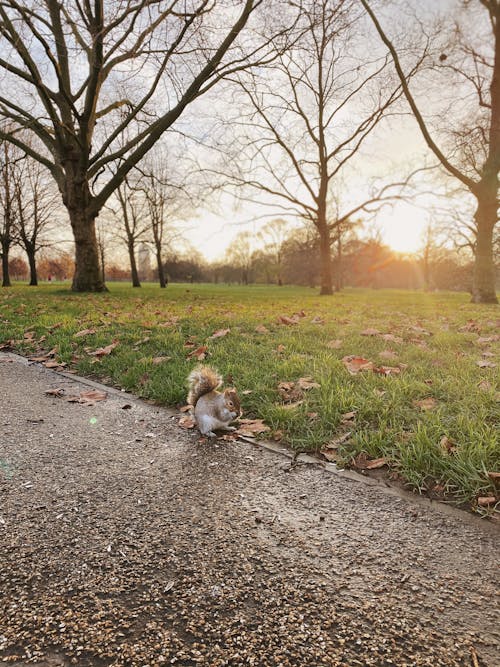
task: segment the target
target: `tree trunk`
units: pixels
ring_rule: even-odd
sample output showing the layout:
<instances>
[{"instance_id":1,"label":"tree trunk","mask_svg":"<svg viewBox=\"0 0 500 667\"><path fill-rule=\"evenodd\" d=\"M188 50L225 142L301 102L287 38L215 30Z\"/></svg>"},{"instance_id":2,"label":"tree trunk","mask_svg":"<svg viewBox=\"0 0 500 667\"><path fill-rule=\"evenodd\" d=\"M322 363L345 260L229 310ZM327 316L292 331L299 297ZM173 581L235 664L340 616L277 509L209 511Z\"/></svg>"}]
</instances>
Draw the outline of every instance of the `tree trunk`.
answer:
<instances>
[{"instance_id":1,"label":"tree trunk","mask_svg":"<svg viewBox=\"0 0 500 667\"><path fill-rule=\"evenodd\" d=\"M495 268L493 258L493 232L497 219L498 212L497 191L498 184L496 178L482 184L476 195L477 199L477 208L475 214L475 221L477 230L472 295L472 303L498 303L495 287Z\"/></svg>"},{"instance_id":2,"label":"tree trunk","mask_svg":"<svg viewBox=\"0 0 500 667\"><path fill-rule=\"evenodd\" d=\"M85 210L70 210L70 219L75 241L75 271L72 283L72 290L79 292L101 292L106 290L101 271L95 224L95 216L90 214Z\"/></svg>"},{"instance_id":3,"label":"tree trunk","mask_svg":"<svg viewBox=\"0 0 500 667\"><path fill-rule=\"evenodd\" d=\"M37 274L36 259L36 255L34 250L30 248L26 248L26 251L28 259L30 274L30 279L29 286L38 286Z\"/></svg>"},{"instance_id":4,"label":"tree trunk","mask_svg":"<svg viewBox=\"0 0 500 667\"><path fill-rule=\"evenodd\" d=\"M320 234L320 295L333 295L333 286L332 265L331 256L330 237L327 229Z\"/></svg>"},{"instance_id":5,"label":"tree trunk","mask_svg":"<svg viewBox=\"0 0 500 667\"><path fill-rule=\"evenodd\" d=\"M5 243L5 241L2 245L2 287L10 287L11 285L10 277L9 272L9 257L10 243Z\"/></svg>"},{"instance_id":6,"label":"tree trunk","mask_svg":"<svg viewBox=\"0 0 500 667\"><path fill-rule=\"evenodd\" d=\"M160 288L166 288L167 282L165 271L162 260L161 247L156 243L156 255L157 263L158 277Z\"/></svg>"},{"instance_id":7,"label":"tree trunk","mask_svg":"<svg viewBox=\"0 0 500 667\"><path fill-rule=\"evenodd\" d=\"M131 270L132 286L135 287L141 287L135 254L135 250L133 241L129 238L128 245L129 258Z\"/></svg>"}]
</instances>

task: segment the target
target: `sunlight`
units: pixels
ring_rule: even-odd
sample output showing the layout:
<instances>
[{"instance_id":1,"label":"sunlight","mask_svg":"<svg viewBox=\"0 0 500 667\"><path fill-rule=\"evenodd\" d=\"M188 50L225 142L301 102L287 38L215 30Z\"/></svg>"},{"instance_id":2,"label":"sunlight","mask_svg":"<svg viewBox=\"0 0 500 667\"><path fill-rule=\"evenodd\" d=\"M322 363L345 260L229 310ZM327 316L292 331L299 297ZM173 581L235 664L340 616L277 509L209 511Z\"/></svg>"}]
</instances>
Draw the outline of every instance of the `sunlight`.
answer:
<instances>
[{"instance_id":1,"label":"sunlight","mask_svg":"<svg viewBox=\"0 0 500 667\"><path fill-rule=\"evenodd\" d=\"M381 212L378 218L381 230L382 240L395 251L405 253L414 253L418 251L422 244L423 234L428 221L428 215L426 211L404 202L396 204L392 209L387 209Z\"/></svg>"}]
</instances>

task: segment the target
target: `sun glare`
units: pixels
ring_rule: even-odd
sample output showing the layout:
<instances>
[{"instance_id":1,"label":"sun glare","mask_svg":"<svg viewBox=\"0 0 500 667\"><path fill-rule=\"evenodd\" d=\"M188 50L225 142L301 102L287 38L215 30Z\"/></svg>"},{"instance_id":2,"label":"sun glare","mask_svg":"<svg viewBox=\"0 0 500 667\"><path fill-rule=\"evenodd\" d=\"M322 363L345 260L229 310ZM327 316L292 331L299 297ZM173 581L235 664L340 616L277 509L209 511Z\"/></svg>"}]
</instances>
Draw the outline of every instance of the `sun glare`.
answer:
<instances>
[{"instance_id":1,"label":"sun glare","mask_svg":"<svg viewBox=\"0 0 500 667\"><path fill-rule=\"evenodd\" d=\"M403 253L414 253L418 251L422 244L424 231L427 223L427 214L420 209L407 204L402 203L397 205L391 210L383 213L379 219L382 235L382 240L395 251Z\"/></svg>"}]
</instances>

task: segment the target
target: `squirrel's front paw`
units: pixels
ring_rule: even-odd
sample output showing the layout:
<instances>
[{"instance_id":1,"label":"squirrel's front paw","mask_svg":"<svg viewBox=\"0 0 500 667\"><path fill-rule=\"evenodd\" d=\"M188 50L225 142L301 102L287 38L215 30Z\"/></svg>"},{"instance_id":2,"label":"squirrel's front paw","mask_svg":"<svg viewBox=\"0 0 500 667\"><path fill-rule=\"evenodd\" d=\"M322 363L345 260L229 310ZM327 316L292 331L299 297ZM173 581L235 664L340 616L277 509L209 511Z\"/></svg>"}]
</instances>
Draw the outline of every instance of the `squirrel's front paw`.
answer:
<instances>
[{"instance_id":1,"label":"squirrel's front paw","mask_svg":"<svg viewBox=\"0 0 500 667\"><path fill-rule=\"evenodd\" d=\"M226 426L224 430L231 432L233 432L237 430L237 428L232 426Z\"/></svg>"}]
</instances>

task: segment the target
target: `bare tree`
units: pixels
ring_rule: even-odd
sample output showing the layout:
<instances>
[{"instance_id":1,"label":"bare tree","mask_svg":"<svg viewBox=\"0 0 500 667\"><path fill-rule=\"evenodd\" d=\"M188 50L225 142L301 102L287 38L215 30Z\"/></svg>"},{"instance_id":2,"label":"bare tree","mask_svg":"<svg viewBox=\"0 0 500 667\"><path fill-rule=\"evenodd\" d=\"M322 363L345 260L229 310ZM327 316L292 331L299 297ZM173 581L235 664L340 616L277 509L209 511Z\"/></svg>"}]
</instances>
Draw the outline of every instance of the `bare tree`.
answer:
<instances>
[{"instance_id":1,"label":"bare tree","mask_svg":"<svg viewBox=\"0 0 500 667\"><path fill-rule=\"evenodd\" d=\"M23 157L19 150L5 141L0 143L0 255L2 263L2 287L11 287L11 282L9 274L9 253L16 240L16 224L19 213L17 195L21 188L19 164Z\"/></svg>"},{"instance_id":2,"label":"bare tree","mask_svg":"<svg viewBox=\"0 0 500 667\"><path fill-rule=\"evenodd\" d=\"M476 200L476 208L474 216L475 254L472 301L480 303L498 303L495 287L495 272L493 256L493 237L498 218L498 195L500 163L500 2L496 0L472 0L462 3L463 8L470 13L466 33L461 28L457 15L453 16L453 39L450 43L451 53L441 52L434 64L436 74L448 73L452 77L447 82L458 105L456 117L449 104L446 115L446 131L439 136L439 131L423 110L428 110L430 98L428 84L419 100L412 90L398 50L372 9L368 0L360 0L392 58L406 98L426 143L448 173L466 187ZM443 82L440 76L438 83L442 94ZM451 132L449 128L454 119L457 123ZM475 98L475 105L471 107L471 98ZM425 67L428 78L429 67Z\"/></svg>"},{"instance_id":3,"label":"bare tree","mask_svg":"<svg viewBox=\"0 0 500 667\"><path fill-rule=\"evenodd\" d=\"M264 251L270 254L274 261L277 282L279 286L283 286L282 271L282 262L283 258L282 254L283 244L287 237L289 224L282 218L275 218L265 225L258 234L259 239L265 243Z\"/></svg>"},{"instance_id":4,"label":"bare tree","mask_svg":"<svg viewBox=\"0 0 500 667\"><path fill-rule=\"evenodd\" d=\"M308 0L301 3L301 15L294 44L266 68L247 76L239 76L238 81L250 110L240 123L240 127L248 128L244 146L237 144L235 158L246 159L246 167L232 179L239 185L256 189L278 202L281 210L289 214L294 214L314 225L320 238L321 294L333 294L331 248L335 227L382 196L377 194L340 215L336 215L330 204L332 187L350 163L359 155L361 146L402 92L384 78L388 58L366 57L366 49L362 51L356 29L360 11L352 0ZM384 198L390 194L386 188Z\"/></svg>"},{"instance_id":5,"label":"bare tree","mask_svg":"<svg viewBox=\"0 0 500 667\"><path fill-rule=\"evenodd\" d=\"M236 46L237 38L262 0L245 0L239 12L233 2L212 2L205 0L142 0L128 2L96 0L92 2L46 0L36 3L26 0L4 0L0 5L0 66L3 76L0 98L0 116L9 120L11 127L0 129L0 137L18 146L48 169L56 181L69 214L75 242L76 266L72 287L75 291L100 291L105 289L100 269L94 222L105 203L130 172L195 99L207 91L229 72L235 72L262 57L263 42ZM20 128L33 133L42 141L44 150L39 152L22 139ZM127 141L120 140L127 131Z\"/></svg>"},{"instance_id":6,"label":"bare tree","mask_svg":"<svg viewBox=\"0 0 500 667\"><path fill-rule=\"evenodd\" d=\"M119 216L123 224L122 228L118 234L126 244L131 271L132 287L141 287L136 255L136 249L137 243L145 238L150 226L147 217L147 203L140 187L140 177L135 183L131 184L131 178L126 178L122 184L116 189L116 198L119 204L118 210L111 209L117 218Z\"/></svg>"},{"instance_id":7,"label":"bare tree","mask_svg":"<svg viewBox=\"0 0 500 667\"><path fill-rule=\"evenodd\" d=\"M228 247L225 254L227 263L232 265L239 270L241 279L239 281L245 285L248 285L251 279L251 272L253 264L253 253L252 235L249 231L244 231L239 233Z\"/></svg>"},{"instance_id":8,"label":"bare tree","mask_svg":"<svg viewBox=\"0 0 500 667\"><path fill-rule=\"evenodd\" d=\"M48 234L56 227L58 218L62 217L60 200L53 181L43 165L30 158L23 160L19 175L22 181L16 189L17 211L16 227L18 232L18 243L25 251L28 259L30 274L30 286L38 286L36 259L40 250L48 245Z\"/></svg>"}]
</instances>

